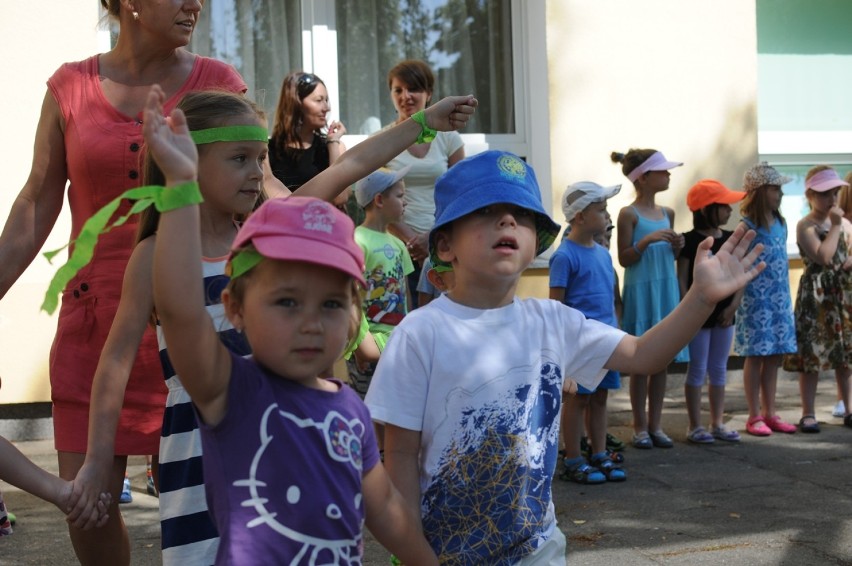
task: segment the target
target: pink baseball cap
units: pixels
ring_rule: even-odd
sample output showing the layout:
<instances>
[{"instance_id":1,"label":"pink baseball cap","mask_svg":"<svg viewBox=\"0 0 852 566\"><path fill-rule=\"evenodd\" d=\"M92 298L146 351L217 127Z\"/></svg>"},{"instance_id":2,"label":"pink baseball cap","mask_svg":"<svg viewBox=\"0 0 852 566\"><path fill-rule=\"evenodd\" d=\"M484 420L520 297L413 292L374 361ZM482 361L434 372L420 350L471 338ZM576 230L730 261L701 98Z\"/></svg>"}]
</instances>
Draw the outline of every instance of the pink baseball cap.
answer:
<instances>
[{"instance_id":1,"label":"pink baseball cap","mask_svg":"<svg viewBox=\"0 0 852 566\"><path fill-rule=\"evenodd\" d=\"M351 276L365 286L363 250L354 242L354 225L351 219L326 201L310 197L291 196L286 198L274 198L263 203L242 225L232 245L230 259L242 248L251 243L264 258L291 261L299 261L316 264L339 270Z\"/></svg>"},{"instance_id":2,"label":"pink baseball cap","mask_svg":"<svg viewBox=\"0 0 852 566\"><path fill-rule=\"evenodd\" d=\"M834 169L829 168L820 171L805 181L805 185L806 189L810 189L818 192L825 192L835 188L844 186L848 187L850 184L842 180Z\"/></svg>"}]
</instances>

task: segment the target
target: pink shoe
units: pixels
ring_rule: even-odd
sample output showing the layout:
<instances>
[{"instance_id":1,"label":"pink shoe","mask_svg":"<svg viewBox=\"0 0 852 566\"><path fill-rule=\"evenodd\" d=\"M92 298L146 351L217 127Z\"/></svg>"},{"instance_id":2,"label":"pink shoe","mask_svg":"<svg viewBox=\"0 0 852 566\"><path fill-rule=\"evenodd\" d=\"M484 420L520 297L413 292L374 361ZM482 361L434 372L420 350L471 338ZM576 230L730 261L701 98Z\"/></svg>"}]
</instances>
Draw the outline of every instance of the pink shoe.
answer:
<instances>
[{"instance_id":1,"label":"pink shoe","mask_svg":"<svg viewBox=\"0 0 852 566\"><path fill-rule=\"evenodd\" d=\"M764 420L766 424L772 431L785 433L790 434L795 433L797 430L796 426L792 424L784 422L778 415L773 415L775 416L765 418Z\"/></svg>"},{"instance_id":2,"label":"pink shoe","mask_svg":"<svg viewBox=\"0 0 852 566\"><path fill-rule=\"evenodd\" d=\"M759 416L752 417L747 420L746 431L750 434L756 436L768 436L772 435L772 430L767 425L764 420L764 417L757 415Z\"/></svg>"}]
</instances>

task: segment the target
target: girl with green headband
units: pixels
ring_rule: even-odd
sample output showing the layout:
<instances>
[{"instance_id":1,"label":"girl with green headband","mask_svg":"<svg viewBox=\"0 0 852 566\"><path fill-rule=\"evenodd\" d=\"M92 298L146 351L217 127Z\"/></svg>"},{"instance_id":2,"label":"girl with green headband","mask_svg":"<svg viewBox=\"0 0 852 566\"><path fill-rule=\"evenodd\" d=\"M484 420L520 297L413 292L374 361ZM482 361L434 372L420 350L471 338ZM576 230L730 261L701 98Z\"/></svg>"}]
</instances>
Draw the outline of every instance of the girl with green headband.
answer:
<instances>
[{"instance_id":1,"label":"girl with green headband","mask_svg":"<svg viewBox=\"0 0 852 566\"><path fill-rule=\"evenodd\" d=\"M89 451L78 475L81 487L75 491L76 506L68 519L82 523L100 491L113 480L113 437L132 358L141 335L156 309L153 298L153 254L157 212L199 203L199 196L204 196L200 209L202 254L207 258L204 269L207 308L227 348L241 355L249 354L245 341L222 316L219 293L228 281L224 273L224 259L242 218L257 204L262 184L262 169L266 154L265 120L255 106L241 97L234 98L216 91L190 94L178 105L184 112L199 154L198 183L163 191L162 187L150 189L152 205L140 223L141 238L134 251L126 271L121 303L95 376L91 403L93 407L89 427ZM207 515L199 466L201 450L197 427L187 395L169 363L163 363L170 391L160 453L160 509L163 520L163 564L202 559L197 550L205 546L204 559L212 563L218 541L214 529L200 529L189 519ZM342 190L388 161L391 157L423 135L424 127L411 120L365 141L344 154L339 161L298 190L296 194L330 200ZM426 114L429 128L448 130L463 126L477 104L473 97L449 97L432 106ZM148 182L165 183L155 166L148 167ZM169 542L196 536L189 559L189 547ZM167 361L165 345L161 338L161 360ZM184 529L180 525L182 516L190 516ZM195 469L195 475L180 470Z\"/></svg>"}]
</instances>

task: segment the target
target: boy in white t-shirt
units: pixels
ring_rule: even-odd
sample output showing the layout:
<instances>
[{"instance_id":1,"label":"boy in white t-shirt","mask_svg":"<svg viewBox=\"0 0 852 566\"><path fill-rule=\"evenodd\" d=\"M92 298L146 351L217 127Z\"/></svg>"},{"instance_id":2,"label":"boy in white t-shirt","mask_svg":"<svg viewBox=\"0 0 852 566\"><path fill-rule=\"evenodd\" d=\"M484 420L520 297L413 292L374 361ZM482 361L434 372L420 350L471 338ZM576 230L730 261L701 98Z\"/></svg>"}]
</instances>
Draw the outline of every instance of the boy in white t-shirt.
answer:
<instances>
[{"instance_id":1,"label":"boy in white t-shirt","mask_svg":"<svg viewBox=\"0 0 852 566\"><path fill-rule=\"evenodd\" d=\"M762 247L747 250L755 234L739 231L722 252L711 257L706 252L695 270L695 283L676 310L657 326L638 339L606 324L586 319L580 312L550 299L517 299L515 293L522 271L553 242L560 228L545 214L533 169L516 155L490 150L457 163L436 183L436 222L429 239L433 263L452 266L454 282L448 293L409 314L395 330L382 356L366 399L372 418L386 423L385 462L395 484L412 505L420 505L424 533L443 564L565 564L565 538L556 526L550 481L557 461L558 420L564 376L568 375L593 390L608 368L628 372L656 371L674 357L707 318L715 302L743 286L762 270L763 264L753 265ZM701 245L708 251L710 240Z\"/></svg>"}]
</instances>

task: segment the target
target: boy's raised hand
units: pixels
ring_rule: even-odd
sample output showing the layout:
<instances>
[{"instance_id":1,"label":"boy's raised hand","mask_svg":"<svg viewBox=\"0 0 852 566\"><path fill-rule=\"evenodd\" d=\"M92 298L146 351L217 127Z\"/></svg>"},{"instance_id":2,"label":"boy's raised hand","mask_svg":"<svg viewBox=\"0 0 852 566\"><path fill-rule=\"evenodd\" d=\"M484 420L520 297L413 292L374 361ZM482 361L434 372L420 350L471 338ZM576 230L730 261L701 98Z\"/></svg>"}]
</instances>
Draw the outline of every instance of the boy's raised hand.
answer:
<instances>
[{"instance_id":1,"label":"boy's raised hand","mask_svg":"<svg viewBox=\"0 0 852 566\"><path fill-rule=\"evenodd\" d=\"M198 160L197 148L190 135L185 116L180 109L174 109L169 117L164 115L163 103L165 99L164 91L158 85L154 85L150 90L143 114L143 132L147 148L169 183L180 183L197 180Z\"/></svg>"},{"instance_id":2,"label":"boy's raised hand","mask_svg":"<svg viewBox=\"0 0 852 566\"><path fill-rule=\"evenodd\" d=\"M709 305L713 305L742 288L762 272L765 267L765 262L757 260L765 247L759 243L749 250L756 233L739 225L717 254L711 254L712 238L708 237L699 246L695 261L692 290L698 293L700 298Z\"/></svg>"},{"instance_id":3,"label":"boy's raised hand","mask_svg":"<svg viewBox=\"0 0 852 566\"><path fill-rule=\"evenodd\" d=\"M460 129L465 126L468 121L475 111L478 101L472 94L465 96L455 96L447 97L428 107L425 111L428 126L439 131L450 131Z\"/></svg>"}]
</instances>

